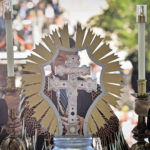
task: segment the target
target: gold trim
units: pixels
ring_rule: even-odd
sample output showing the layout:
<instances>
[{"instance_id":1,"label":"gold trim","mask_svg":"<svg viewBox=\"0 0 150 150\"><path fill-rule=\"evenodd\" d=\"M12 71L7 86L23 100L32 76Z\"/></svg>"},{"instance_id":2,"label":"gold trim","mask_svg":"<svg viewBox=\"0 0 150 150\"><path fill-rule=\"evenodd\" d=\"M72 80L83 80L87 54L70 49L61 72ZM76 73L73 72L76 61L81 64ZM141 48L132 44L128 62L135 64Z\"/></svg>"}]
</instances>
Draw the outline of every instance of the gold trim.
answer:
<instances>
[{"instance_id":1,"label":"gold trim","mask_svg":"<svg viewBox=\"0 0 150 150\"><path fill-rule=\"evenodd\" d=\"M101 116L98 110L101 110L105 117L109 119L113 114L111 113L111 109L108 105L116 106L120 96L122 86L120 86L122 79L122 75L117 73L117 74L113 73L109 74L111 72L117 71L121 71L120 65L118 61L115 61L118 57L112 53L108 55L112 51L108 44L102 42L103 38L94 34L90 29L82 28L80 24L77 25L76 39L75 48L89 47L91 56L95 61L106 65L104 72L104 76L106 75L103 80L105 91L106 89L106 95L101 98L94 107L89 116L87 128L87 132L89 131L95 134L100 128L104 126L105 120ZM43 64L53 58L55 54L56 50L56 46L61 46L65 48L70 48L69 38L68 27L66 24L63 29L59 29L59 34L56 29L51 35L46 37L42 39L43 43L35 47L35 52L43 58L37 57L36 59L36 55L32 55L28 58L35 63L28 62L24 70L35 74L31 76L31 80L26 74L23 78L24 84L24 88L23 86L25 96L32 96L28 98L29 106L34 106L40 102L41 102L41 106L39 105L40 108L43 106L42 104L44 100L43 97L38 96L38 97L35 101L35 97L30 95L34 94L38 95L41 89L41 80L39 80L39 84L35 81L40 77L42 78L41 70L40 69L39 64ZM59 130L59 124L54 111L49 105L50 108L43 119L41 121L42 126L48 129L51 135ZM40 119L39 114L40 109L37 109L36 110L34 116L38 119ZM33 87L33 85L26 86L30 83L37 83ZM101 47L97 47L101 44Z\"/></svg>"},{"instance_id":2,"label":"gold trim","mask_svg":"<svg viewBox=\"0 0 150 150\"><path fill-rule=\"evenodd\" d=\"M140 23L146 23L146 17L143 15L139 16L138 15L138 19L137 22Z\"/></svg>"},{"instance_id":3,"label":"gold trim","mask_svg":"<svg viewBox=\"0 0 150 150\"><path fill-rule=\"evenodd\" d=\"M146 94L146 82L148 81L144 80L138 80L138 96L145 96Z\"/></svg>"}]
</instances>

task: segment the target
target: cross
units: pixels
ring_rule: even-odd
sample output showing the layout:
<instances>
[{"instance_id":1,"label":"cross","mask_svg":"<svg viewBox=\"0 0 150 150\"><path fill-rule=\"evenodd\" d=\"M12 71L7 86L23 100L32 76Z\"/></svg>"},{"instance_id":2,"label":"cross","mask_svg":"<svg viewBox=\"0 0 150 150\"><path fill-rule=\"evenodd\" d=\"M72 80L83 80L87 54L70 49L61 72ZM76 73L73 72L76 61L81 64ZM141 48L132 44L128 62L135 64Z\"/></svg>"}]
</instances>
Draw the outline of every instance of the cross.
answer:
<instances>
[{"instance_id":1,"label":"cross","mask_svg":"<svg viewBox=\"0 0 150 150\"><path fill-rule=\"evenodd\" d=\"M53 78L54 79L48 78L48 91L54 90L56 92L61 89L67 89L68 91L68 124L66 128L67 130L67 135L78 135L79 125L78 126L77 113L77 94L78 96L77 90L84 90L89 93L97 90L97 85L96 80L92 80L91 78L88 78L84 80L78 80L78 76L79 77L87 75L90 75L90 67L85 66L79 67L80 63L79 60L79 56L75 55L67 55L67 59L64 66L57 66L55 69L55 74L61 76L65 75L66 73L68 76L68 80L61 80L57 77Z\"/></svg>"}]
</instances>

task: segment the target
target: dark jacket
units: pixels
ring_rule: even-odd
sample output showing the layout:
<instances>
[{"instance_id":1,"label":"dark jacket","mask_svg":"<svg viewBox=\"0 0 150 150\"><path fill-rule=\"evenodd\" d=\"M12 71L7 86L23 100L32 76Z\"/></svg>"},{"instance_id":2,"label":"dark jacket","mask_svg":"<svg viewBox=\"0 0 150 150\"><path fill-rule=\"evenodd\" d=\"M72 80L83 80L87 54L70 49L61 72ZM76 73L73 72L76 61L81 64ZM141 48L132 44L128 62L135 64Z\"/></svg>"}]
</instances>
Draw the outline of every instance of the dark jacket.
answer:
<instances>
[{"instance_id":1,"label":"dark jacket","mask_svg":"<svg viewBox=\"0 0 150 150\"><path fill-rule=\"evenodd\" d=\"M2 126L7 123L8 119L8 107L4 99L0 99L0 143L1 143L3 139L7 136L7 134L5 130L2 130Z\"/></svg>"},{"instance_id":2,"label":"dark jacket","mask_svg":"<svg viewBox=\"0 0 150 150\"><path fill-rule=\"evenodd\" d=\"M7 123L8 119L8 107L4 99L0 99L0 126L1 126Z\"/></svg>"}]
</instances>

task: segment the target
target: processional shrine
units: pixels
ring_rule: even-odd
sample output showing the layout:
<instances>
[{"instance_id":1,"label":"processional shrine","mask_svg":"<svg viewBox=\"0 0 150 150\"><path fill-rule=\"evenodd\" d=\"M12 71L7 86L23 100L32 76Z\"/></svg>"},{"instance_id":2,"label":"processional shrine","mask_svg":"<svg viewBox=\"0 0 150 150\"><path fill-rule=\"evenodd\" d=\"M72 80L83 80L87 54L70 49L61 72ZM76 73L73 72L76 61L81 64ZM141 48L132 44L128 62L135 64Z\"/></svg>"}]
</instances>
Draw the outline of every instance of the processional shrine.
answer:
<instances>
[{"instance_id":1,"label":"processional shrine","mask_svg":"<svg viewBox=\"0 0 150 150\"><path fill-rule=\"evenodd\" d=\"M54 79L50 79L49 77L48 84L48 91L53 90L56 92L61 89L68 89L68 99L69 97L68 104L68 125L66 125L67 132L66 135L77 135L79 134L78 131L80 127L77 120L77 101L78 89L82 90L86 90L88 92L96 91L97 89L97 85L96 81L92 81L91 77L83 81L81 80L76 79L82 75L90 75L90 68L85 66L79 68L79 57L75 55L69 55L71 56L67 56L67 59L65 63L65 66L58 66L56 69L55 74L58 75L62 76L66 74L68 74L68 79L67 81L63 80L60 80L60 79L56 77Z\"/></svg>"},{"instance_id":2,"label":"processional shrine","mask_svg":"<svg viewBox=\"0 0 150 150\"><path fill-rule=\"evenodd\" d=\"M118 57L113 53L108 44L106 44L100 36L93 34L92 30L83 28L78 23L75 38L75 45L72 49L70 46L70 40L68 32L68 26L66 25L61 29L55 31L50 35L42 39L42 43L38 44L34 50L34 54L28 57L29 62L25 65L24 71L29 73L23 75L23 82L22 93L28 104L29 109L34 109L34 114L30 117L35 117L42 127L48 131L50 135L54 137L54 150L71 148L92 150L92 138L100 138L103 149L122 150L128 148L125 142L119 125L115 128L112 127L116 120L113 120L114 114L110 106L109 105L116 107L119 99L122 87L121 83L123 79L119 62L117 61ZM64 65L60 65L55 68L55 73L52 78L49 76L47 81L44 69L45 65L52 65L61 51L72 52L76 53L85 49L88 55L88 56L94 63L102 68L100 79L100 82L98 83L90 77L85 76L91 74L89 67L79 66L79 60L77 55L68 55ZM88 93L97 91L97 84L99 84L102 92L98 94L88 109L84 119L83 128L83 136L79 135L79 128L77 116L77 102L78 90L83 90ZM68 89L68 108L67 117L68 121L66 126L67 132L63 135L63 123L61 119L61 115L50 96L46 92L54 91L57 95L60 89ZM2 142L1 149L8 149L9 146L17 145L18 149L35 149L37 133L36 131L34 137L29 142L30 147L26 146L29 139L26 132L22 139L25 141L23 145L23 141L15 136L15 133ZM1 90L14 92L18 90L14 85L14 72L9 70L13 68L13 52L9 52L12 50L12 41L7 39L7 43L8 63L8 88L7 88ZM148 96L145 89L145 79L139 77L139 90L137 96L139 98ZM148 147L143 138L131 149L140 149L141 147L144 149ZM11 22L11 11L6 3L5 19L9 22ZM139 17L144 24L142 18L145 14L143 5L139 7L140 11ZM145 121L145 117L139 116L138 126L142 125ZM62 80L57 76L62 76L66 74L68 75L68 80ZM12 117L15 117L15 110L12 110ZM110 124L111 126L111 130L106 131ZM8 22L8 29L11 30L11 25L10 27ZM77 79L82 76L81 80ZM109 134L106 137L105 133ZM8 37L10 35L6 32ZM24 130L26 127L22 126ZM49 146L46 147L48 150Z\"/></svg>"}]
</instances>

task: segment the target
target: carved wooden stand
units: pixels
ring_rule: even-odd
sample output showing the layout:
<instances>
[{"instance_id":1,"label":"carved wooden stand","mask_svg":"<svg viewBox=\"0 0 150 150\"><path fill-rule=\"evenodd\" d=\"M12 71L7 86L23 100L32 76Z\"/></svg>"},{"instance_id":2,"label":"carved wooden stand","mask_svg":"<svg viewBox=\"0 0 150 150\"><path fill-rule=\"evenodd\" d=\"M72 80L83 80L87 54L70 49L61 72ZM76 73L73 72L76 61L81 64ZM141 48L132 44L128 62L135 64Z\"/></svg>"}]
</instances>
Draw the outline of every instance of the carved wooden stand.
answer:
<instances>
[{"instance_id":1,"label":"carved wooden stand","mask_svg":"<svg viewBox=\"0 0 150 150\"><path fill-rule=\"evenodd\" d=\"M19 138L16 135L15 131L13 130L11 134L3 141L0 147L3 150L9 150L7 149L16 150L25 150L25 146L23 141ZM16 92L20 90L19 88L15 88L15 77L8 77L8 87L6 88L0 88L0 91L7 93L8 92ZM11 109L10 112L10 117L13 121L16 117L16 111L15 109Z\"/></svg>"},{"instance_id":2,"label":"carved wooden stand","mask_svg":"<svg viewBox=\"0 0 150 150\"><path fill-rule=\"evenodd\" d=\"M131 148L131 150L150 150L150 144L148 143L144 140L145 136L145 131L147 127L146 124L145 119L146 118L142 116L138 116L138 122L136 128L138 132L136 135L135 133L133 137L136 137L137 141L138 142L134 144ZM149 96L146 92L146 80L138 80L138 92L139 93L135 94L135 98L136 97L140 99L145 99Z\"/></svg>"}]
</instances>

